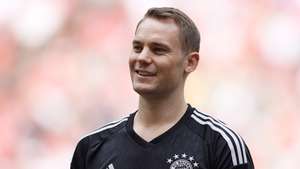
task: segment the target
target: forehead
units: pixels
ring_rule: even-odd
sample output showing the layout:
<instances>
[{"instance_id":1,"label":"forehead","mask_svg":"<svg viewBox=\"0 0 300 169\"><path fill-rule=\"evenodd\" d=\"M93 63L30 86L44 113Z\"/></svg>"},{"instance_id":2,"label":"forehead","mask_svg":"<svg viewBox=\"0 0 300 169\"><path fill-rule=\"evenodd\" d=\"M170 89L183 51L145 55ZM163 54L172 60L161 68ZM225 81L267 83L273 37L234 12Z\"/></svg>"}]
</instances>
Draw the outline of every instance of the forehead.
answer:
<instances>
[{"instance_id":1,"label":"forehead","mask_svg":"<svg viewBox=\"0 0 300 169\"><path fill-rule=\"evenodd\" d=\"M176 45L177 48L179 44L179 29L174 20L170 19L161 19L145 18L140 24L136 31L135 35L134 40L143 42L147 43L148 42L158 42L164 43L168 45Z\"/></svg>"}]
</instances>

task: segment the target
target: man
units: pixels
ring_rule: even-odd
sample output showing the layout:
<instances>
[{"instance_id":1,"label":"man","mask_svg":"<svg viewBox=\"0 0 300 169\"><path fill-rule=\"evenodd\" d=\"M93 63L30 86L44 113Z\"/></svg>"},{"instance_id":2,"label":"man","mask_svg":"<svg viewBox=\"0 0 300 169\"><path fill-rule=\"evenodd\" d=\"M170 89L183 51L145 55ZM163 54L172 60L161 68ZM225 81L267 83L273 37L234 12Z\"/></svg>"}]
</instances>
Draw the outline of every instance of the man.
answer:
<instances>
[{"instance_id":1,"label":"man","mask_svg":"<svg viewBox=\"0 0 300 169\"><path fill-rule=\"evenodd\" d=\"M198 111L186 102L184 96L184 86L187 76L196 69L199 59L199 51L200 35L195 25L189 17L179 10L172 8L150 8L142 20L138 23L132 45L132 52L129 60L130 74L134 90L139 94L139 103L138 110L122 120L111 123L85 136L77 145L71 164L71 169L193 169L254 169L250 153L242 138L223 123Z\"/></svg>"}]
</instances>

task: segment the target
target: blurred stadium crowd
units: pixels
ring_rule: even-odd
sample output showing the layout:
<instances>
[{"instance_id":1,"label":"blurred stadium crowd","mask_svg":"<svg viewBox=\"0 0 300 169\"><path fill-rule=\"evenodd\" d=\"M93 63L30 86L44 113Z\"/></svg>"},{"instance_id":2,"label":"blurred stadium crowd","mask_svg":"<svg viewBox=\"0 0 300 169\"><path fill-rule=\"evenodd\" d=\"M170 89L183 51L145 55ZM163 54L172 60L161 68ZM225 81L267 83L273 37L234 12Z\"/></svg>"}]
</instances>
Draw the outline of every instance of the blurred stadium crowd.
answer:
<instances>
[{"instance_id":1,"label":"blurred stadium crowd","mask_svg":"<svg viewBox=\"0 0 300 169\"><path fill-rule=\"evenodd\" d=\"M127 62L131 47L131 42L136 24L148 8L154 6L173 6L182 9L195 21L202 35L200 64L196 72L188 78L186 100L203 111L221 119L237 130L243 137L251 150L257 169L294 169L299 167L300 153L300 0L198 0L189 1L179 0L175 1L135 0L11 0L0 2L0 169L64 169L69 167L70 160L76 144L80 137L94 129L135 111L137 104L137 95L132 91Z\"/></svg>"}]
</instances>

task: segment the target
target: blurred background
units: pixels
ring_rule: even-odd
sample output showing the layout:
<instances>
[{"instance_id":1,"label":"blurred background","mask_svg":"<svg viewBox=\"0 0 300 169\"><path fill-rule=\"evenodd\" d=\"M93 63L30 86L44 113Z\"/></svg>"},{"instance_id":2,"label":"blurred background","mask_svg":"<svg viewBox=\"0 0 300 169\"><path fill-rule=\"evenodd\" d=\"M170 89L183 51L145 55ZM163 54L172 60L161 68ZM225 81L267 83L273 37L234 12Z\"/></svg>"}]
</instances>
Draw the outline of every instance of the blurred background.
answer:
<instances>
[{"instance_id":1,"label":"blurred background","mask_svg":"<svg viewBox=\"0 0 300 169\"><path fill-rule=\"evenodd\" d=\"M81 136L113 120L117 120L136 110L138 97L132 90L127 63L131 48L131 42L136 24L150 6L174 6L186 12L196 23L201 33L202 38L200 50L201 59L197 71L188 78L186 89L187 101L203 112L223 120L242 135L250 149L257 169L295 169L299 167L300 153L300 0L181 0L171 1L143 0L2 0L0 4L0 169L64 169L68 168L75 147Z\"/></svg>"}]
</instances>

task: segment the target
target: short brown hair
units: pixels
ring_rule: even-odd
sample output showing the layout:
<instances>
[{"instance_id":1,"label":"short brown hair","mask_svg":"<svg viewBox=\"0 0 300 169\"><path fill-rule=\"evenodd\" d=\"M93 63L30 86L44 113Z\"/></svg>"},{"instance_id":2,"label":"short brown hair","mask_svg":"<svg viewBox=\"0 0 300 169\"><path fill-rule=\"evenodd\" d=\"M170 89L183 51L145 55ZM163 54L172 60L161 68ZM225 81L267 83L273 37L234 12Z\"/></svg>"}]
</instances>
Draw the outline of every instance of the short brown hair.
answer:
<instances>
[{"instance_id":1,"label":"short brown hair","mask_svg":"<svg viewBox=\"0 0 300 169\"><path fill-rule=\"evenodd\" d=\"M143 20L147 18L164 19L173 19L179 28L180 33L179 34L179 38L182 48L183 54L187 54L191 52L199 52L200 44L200 34L196 26L192 20L183 12L178 9L169 7L155 7L149 9L144 16L138 23L136 28L136 32Z\"/></svg>"}]
</instances>

